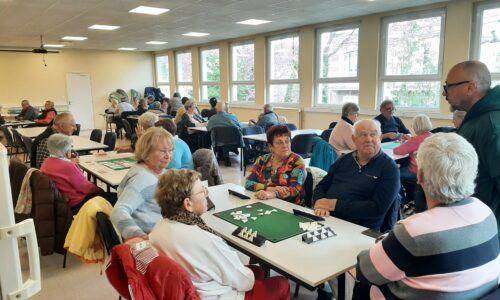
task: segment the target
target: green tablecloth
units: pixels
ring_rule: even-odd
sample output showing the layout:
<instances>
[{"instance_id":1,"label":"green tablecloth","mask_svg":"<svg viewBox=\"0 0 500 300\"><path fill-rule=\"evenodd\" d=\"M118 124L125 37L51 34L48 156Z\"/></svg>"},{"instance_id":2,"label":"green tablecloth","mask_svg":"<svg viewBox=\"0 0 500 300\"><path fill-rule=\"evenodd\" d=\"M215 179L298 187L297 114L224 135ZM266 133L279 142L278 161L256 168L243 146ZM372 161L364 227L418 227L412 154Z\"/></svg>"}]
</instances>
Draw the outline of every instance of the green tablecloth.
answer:
<instances>
[{"instance_id":1,"label":"green tablecloth","mask_svg":"<svg viewBox=\"0 0 500 300\"><path fill-rule=\"evenodd\" d=\"M120 170L129 169L138 162L132 158L130 157L127 158L122 158L106 160L97 161L97 164L98 163L116 171Z\"/></svg>"},{"instance_id":2,"label":"green tablecloth","mask_svg":"<svg viewBox=\"0 0 500 300\"><path fill-rule=\"evenodd\" d=\"M216 213L214 215L228 222L240 227L246 227L255 231L255 230L268 241L275 243L289 238L305 232L299 227L299 222L311 222L311 220L301 216L297 216L285 211L270 206L261 202L250 204L252 208L247 208L247 205ZM235 212L241 210L243 214L250 213L251 215L246 223L245 223L240 220L235 220L231 212ZM264 214L263 216L258 215L260 208L263 212L274 209L278 210L268 215ZM258 217L255 221L251 217Z\"/></svg>"}]
</instances>

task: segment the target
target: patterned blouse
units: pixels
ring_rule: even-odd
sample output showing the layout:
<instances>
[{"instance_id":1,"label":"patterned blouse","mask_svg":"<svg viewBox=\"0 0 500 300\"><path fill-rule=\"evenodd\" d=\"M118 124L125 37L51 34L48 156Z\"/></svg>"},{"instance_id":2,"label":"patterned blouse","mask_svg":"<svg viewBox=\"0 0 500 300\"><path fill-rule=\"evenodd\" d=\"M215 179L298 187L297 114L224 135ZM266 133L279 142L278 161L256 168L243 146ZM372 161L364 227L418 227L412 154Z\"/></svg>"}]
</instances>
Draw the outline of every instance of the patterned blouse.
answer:
<instances>
[{"instance_id":1,"label":"patterned blouse","mask_svg":"<svg viewBox=\"0 0 500 300\"><path fill-rule=\"evenodd\" d=\"M287 191L284 193L280 193L276 190L276 197L300 205L304 204L305 191L303 186L305 181L306 175L304 160L298 155L292 152L283 165L276 169L272 169L272 154L267 154L259 157L251 168L250 173L246 178L245 189L252 191L257 191L264 190L268 187L281 186L287 187Z\"/></svg>"}]
</instances>

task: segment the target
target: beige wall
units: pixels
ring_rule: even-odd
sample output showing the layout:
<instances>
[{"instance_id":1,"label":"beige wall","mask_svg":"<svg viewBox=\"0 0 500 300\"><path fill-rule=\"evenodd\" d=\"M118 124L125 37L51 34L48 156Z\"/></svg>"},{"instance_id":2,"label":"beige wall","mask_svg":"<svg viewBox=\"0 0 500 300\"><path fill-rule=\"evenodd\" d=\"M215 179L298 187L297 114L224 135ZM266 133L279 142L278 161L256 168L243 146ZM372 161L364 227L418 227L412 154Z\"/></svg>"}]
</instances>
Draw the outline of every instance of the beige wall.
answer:
<instances>
[{"instance_id":1,"label":"beige wall","mask_svg":"<svg viewBox=\"0 0 500 300\"><path fill-rule=\"evenodd\" d=\"M153 57L150 53L138 52L98 51L84 50L65 50L61 53L46 55L47 68L43 64L41 54L0 52L0 102L4 107L19 107L21 99L29 99L33 105L40 106L47 100L52 100L58 105L67 105L66 82L66 73L90 73L95 123L95 128L105 128L104 120L99 114L104 112L105 108L110 107L107 99L109 94L118 88L124 89L128 94L132 88L142 93L145 87L154 85L154 74ZM78 123L78 115L76 117Z\"/></svg>"},{"instance_id":2,"label":"beige wall","mask_svg":"<svg viewBox=\"0 0 500 300\"><path fill-rule=\"evenodd\" d=\"M380 51L380 41L382 18L388 16L444 8L446 12L443 67L442 81L444 82L447 72L454 64L469 58L473 16L475 0L458 0L447 3L430 5L416 8L378 14L321 24L306 26L279 32L263 34L190 47L193 53L193 76L195 80L195 98L199 97L196 91L199 76L199 65L195 58L198 54L201 47L212 46L220 46L222 99L228 99L230 86L229 76L230 46L231 42L246 40L253 40L255 44L255 50L256 104L249 106L241 106L233 105L232 110L243 121L257 116L265 102L266 88L266 45L267 37L286 32L299 32L300 38L300 81L301 85L300 102L295 108L278 110L279 114L283 115L303 128L326 128L330 122L340 119L339 109L321 109L313 107L316 29L337 24L360 23L359 73L360 87L359 103L361 110L361 117L371 118L378 113L377 101ZM435 126L450 126L451 118L446 100L442 97L439 112L428 114L432 119ZM171 71L175 69L174 55L175 51L187 48L165 50L158 54L169 54ZM410 128L412 116L417 112L405 112L396 113L401 116L406 125ZM174 72L170 72L171 91L175 91L176 84Z\"/></svg>"}]
</instances>

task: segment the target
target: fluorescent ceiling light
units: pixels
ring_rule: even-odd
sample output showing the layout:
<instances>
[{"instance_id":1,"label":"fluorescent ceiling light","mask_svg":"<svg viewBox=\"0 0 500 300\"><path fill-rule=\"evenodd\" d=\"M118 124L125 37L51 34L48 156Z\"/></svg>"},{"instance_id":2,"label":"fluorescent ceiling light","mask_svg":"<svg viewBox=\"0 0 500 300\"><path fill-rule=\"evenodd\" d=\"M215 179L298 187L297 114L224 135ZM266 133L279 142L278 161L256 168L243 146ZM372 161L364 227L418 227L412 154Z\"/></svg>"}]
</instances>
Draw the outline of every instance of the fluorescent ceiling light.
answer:
<instances>
[{"instance_id":1,"label":"fluorescent ceiling light","mask_svg":"<svg viewBox=\"0 0 500 300\"><path fill-rule=\"evenodd\" d=\"M209 33L204 33L194 32L191 32L187 33L181 35L188 36L197 37L201 37L209 35Z\"/></svg>"},{"instance_id":2,"label":"fluorescent ceiling light","mask_svg":"<svg viewBox=\"0 0 500 300\"><path fill-rule=\"evenodd\" d=\"M252 25L259 25L267 23L268 23L272 22L267 20L251 19L250 19L242 21L236 23L239 23L237 24Z\"/></svg>"},{"instance_id":3,"label":"fluorescent ceiling light","mask_svg":"<svg viewBox=\"0 0 500 300\"><path fill-rule=\"evenodd\" d=\"M61 44L44 44L44 47L53 48L62 48L65 46Z\"/></svg>"},{"instance_id":4,"label":"fluorescent ceiling light","mask_svg":"<svg viewBox=\"0 0 500 300\"><path fill-rule=\"evenodd\" d=\"M81 41L89 39L86 37L84 37L70 36L66 36L62 38L62 40L75 41Z\"/></svg>"},{"instance_id":5,"label":"fluorescent ceiling light","mask_svg":"<svg viewBox=\"0 0 500 300\"><path fill-rule=\"evenodd\" d=\"M146 42L146 44L155 45L161 45L166 44L169 42L159 41L148 41L150 42Z\"/></svg>"},{"instance_id":6,"label":"fluorescent ceiling light","mask_svg":"<svg viewBox=\"0 0 500 300\"><path fill-rule=\"evenodd\" d=\"M132 48L124 47L120 47L122 48L118 48L117 50L124 51L133 51L137 49L138 48Z\"/></svg>"},{"instance_id":7,"label":"fluorescent ceiling light","mask_svg":"<svg viewBox=\"0 0 500 300\"><path fill-rule=\"evenodd\" d=\"M89 29L106 30L115 30L119 28L120 28L120 26L104 25L103 25L96 24L89 27L88 27Z\"/></svg>"},{"instance_id":8,"label":"fluorescent ceiling light","mask_svg":"<svg viewBox=\"0 0 500 300\"><path fill-rule=\"evenodd\" d=\"M129 11L129 12L133 13L137 13L155 15L159 15L169 11L169 9L159 8L144 6L139 6L135 8Z\"/></svg>"}]
</instances>

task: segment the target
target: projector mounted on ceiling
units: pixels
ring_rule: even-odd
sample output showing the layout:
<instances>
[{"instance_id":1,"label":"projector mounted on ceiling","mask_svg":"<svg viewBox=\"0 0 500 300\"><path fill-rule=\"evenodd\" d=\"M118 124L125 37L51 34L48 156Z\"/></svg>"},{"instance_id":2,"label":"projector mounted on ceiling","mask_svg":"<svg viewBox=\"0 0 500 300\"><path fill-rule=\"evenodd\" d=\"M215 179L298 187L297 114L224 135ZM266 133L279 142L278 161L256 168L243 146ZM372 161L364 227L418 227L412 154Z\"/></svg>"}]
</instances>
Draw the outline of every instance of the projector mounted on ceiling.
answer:
<instances>
[{"instance_id":1,"label":"projector mounted on ceiling","mask_svg":"<svg viewBox=\"0 0 500 300\"><path fill-rule=\"evenodd\" d=\"M44 36L40 35L40 40L41 44L39 48L29 49L9 48L1 48L0 51L5 52L23 52L39 54L57 53L61 53L60 52L59 50L47 50L44 46L43 41L43 37Z\"/></svg>"}]
</instances>

